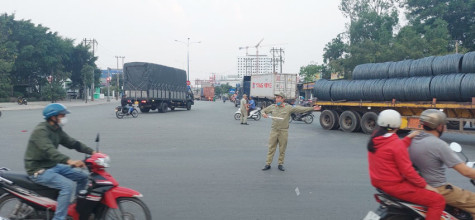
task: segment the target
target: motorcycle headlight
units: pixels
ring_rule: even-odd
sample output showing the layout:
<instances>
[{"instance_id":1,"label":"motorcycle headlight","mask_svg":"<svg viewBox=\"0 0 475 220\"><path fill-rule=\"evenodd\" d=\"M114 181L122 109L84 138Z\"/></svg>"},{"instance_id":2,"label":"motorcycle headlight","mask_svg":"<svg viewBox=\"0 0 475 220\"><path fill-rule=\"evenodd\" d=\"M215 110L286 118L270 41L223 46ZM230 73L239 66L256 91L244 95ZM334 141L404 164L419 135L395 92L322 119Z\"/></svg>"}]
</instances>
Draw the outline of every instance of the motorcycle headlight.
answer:
<instances>
[{"instance_id":1,"label":"motorcycle headlight","mask_svg":"<svg viewBox=\"0 0 475 220\"><path fill-rule=\"evenodd\" d=\"M97 164L97 165L102 167L106 168L110 167L110 160L109 156L105 156L107 157L99 158L94 162Z\"/></svg>"}]
</instances>

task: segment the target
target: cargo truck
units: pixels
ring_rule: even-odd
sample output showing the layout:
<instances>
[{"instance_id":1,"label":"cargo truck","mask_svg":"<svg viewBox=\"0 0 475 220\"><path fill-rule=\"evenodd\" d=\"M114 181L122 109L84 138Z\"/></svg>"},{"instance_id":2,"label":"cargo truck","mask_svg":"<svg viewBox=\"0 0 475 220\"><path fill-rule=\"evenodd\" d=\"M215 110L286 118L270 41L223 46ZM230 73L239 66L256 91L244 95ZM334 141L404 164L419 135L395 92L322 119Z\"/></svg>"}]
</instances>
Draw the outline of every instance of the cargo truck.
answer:
<instances>
[{"instance_id":1,"label":"cargo truck","mask_svg":"<svg viewBox=\"0 0 475 220\"><path fill-rule=\"evenodd\" d=\"M243 79L243 85L239 91L238 99L235 104L237 107L242 96L242 93L252 97L255 101L257 106L261 107L265 107L273 103L275 98L273 94L284 93L285 95L286 102L293 102L297 95L297 74L258 74L260 75L245 76Z\"/></svg>"},{"instance_id":2,"label":"cargo truck","mask_svg":"<svg viewBox=\"0 0 475 220\"><path fill-rule=\"evenodd\" d=\"M127 96L131 98L134 102L138 102L138 106L142 113L146 113L152 110L158 110L158 112L164 113L168 111L168 109L174 110L176 108L185 108L189 111L194 103L193 94L186 84L186 72L183 70L157 64L142 62L132 62L130 63L125 63L123 67L124 73L124 91Z\"/></svg>"},{"instance_id":3,"label":"cargo truck","mask_svg":"<svg viewBox=\"0 0 475 220\"><path fill-rule=\"evenodd\" d=\"M204 87L200 90L202 91L201 99L204 100L209 101L213 101L215 94L215 92L214 87L210 86L206 87Z\"/></svg>"},{"instance_id":4,"label":"cargo truck","mask_svg":"<svg viewBox=\"0 0 475 220\"><path fill-rule=\"evenodd\" d=\"M374 64L364 64L357 66L353 72L353 80L319 80L315 81L314 93L316 98L314 105L321 105L320 123L323 128L329 130L340 129L346 132L362 131L369 134L375 129L378 113L386 109L394 109L402 115L402 124L400 128L404 130L420 129L419 116L425 109L437 109L443 111L448 116L447 132L468 133L475 133L474 125L475 121L475 52L471 52L464 55L456 54L437 57L430 57L412 61L412 60Z\"/></svg>"}]
</instances>

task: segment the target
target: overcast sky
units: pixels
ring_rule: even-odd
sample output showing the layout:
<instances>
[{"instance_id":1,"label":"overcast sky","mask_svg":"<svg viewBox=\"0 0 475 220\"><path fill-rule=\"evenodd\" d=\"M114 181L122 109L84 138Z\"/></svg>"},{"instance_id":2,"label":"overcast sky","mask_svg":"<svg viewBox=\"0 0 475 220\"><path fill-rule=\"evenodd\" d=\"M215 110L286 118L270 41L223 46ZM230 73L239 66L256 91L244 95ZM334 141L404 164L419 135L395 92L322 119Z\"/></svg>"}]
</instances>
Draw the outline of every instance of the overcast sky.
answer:
<instances>
[{"instance_id":1,"label":"overcast sky","mask_svg":"<svg viewBox=\"0 0 475 220\"><path fill-rule=\"evenodd\" d=\"M98 44L95 55L99 57L97 64L102 70L108 67L116 68L117 64L116 56L125 56L125 62L139 61L156 63L187 70L187 45L174 40L186 42L189 37L191 42L202 42L190 44L190 79L206 79L213 73L220 75L236 74L237 68L237 57L245 55L246 51L238 48L244 46L254 46L264 37L258 54L268 54L272 46L284 48L285 52L285 62L283 66L283 73L298 73L300 68L311 63L322 63L323 47L345 29L346 20L338 8L340 0L128 0L0 0L0 13L14 14L17 20L30 20L35 24L41 24L65 38L75 39L76 44L80 43L84 38L97 40ZM256 54L255 48L249 48L249 54Z\"/></svg>"}]
</instances>

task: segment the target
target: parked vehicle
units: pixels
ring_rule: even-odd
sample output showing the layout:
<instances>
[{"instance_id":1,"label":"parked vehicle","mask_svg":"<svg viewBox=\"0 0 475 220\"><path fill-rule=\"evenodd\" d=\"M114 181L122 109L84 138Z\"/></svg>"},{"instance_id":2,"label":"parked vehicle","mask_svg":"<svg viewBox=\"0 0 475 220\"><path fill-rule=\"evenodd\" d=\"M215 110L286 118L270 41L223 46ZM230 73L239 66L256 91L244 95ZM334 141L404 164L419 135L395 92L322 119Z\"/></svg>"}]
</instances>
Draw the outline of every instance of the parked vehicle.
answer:
<instances>
[{"instance_id":1,"label":"parked vehicle","mask_svg":"<svg viewBox=\"0 0 475 220\"><path fill-rule=\"evenodd\" d=\"M27 99L23 97L18 97L17 99L17 103L20 105L27 105Z\"/></svg>"},{"instance_id":2,"label":"parked vehicle","mask_svg":"<svg viewBox=\"0 0 475 220\"><path fill-rule=\"evenodd\" d=\"M308 112L302 113L292 113L290 117L290 122L295 121L302 121L306 123L307 124L311 124L313 122L314 116L312 113L312 111Z\"/></svg>"},{"instance_id":3,"label":"parked vehicle","mask_svg":"<svg viewBox=\"0 0 475 220\"><path fill-rule=\"evenodd\" d=\"M136 101L141 112L146 113L152 110L158 110L158 112L164 113L168 111L168 109L173 110L176 108L185 108L189 111L194 103L192 90L186 85L186 72L183 70L152 63L138 62L124 63L124 86L125 94L135 102Z\"/></svg>"},{"instance_id":4,"label":"parked vehicle","mask_svg":"<svg viewBox=\"0 0 475 220\"><path fill-rule=\"evenodd\" d=\"M257 121L261 119L261 107L260 109L259 107L255 109L250 112L248 116L248 119L253 119ZM235 113L234 116L235 120L240 120L241 116L241 112L239 108Z\"/></svg>"},{"instance_id":5,"label":"parked vehicle","mask_svg":"<svg viewBox=\"0 0 475 220\"><path fill-rule=\"evenodd\" d=\"M426 215L426 207L416 204L397 199L389 195L378 189L378 193L373 196L380 205L376 211L369 211L366 216L363 220L379 220L402 219L425 219ZM447 205L445 210L442 215L441 219L448 220L456 220L460 219L467 220L472 220L471 214L463 210ZM466 159L466 165L472 168L475 162L469 162L467 157L462 153L462 149L460 145L454 142L450 144L450 148L454 151L462 154ZM475 184L474 180L470 180L473 185Z\"/></svg>"},{"instance_id":6,"label":"parked vehicle","mask_svg":"<svg viewBox=\"0 0 475 220\"><path fill-rule=\"evenodd\" d=\"M121 119L125 116L132 116L134 118L138 117L138 112L135 108L134 106L129 106L128 108L124 108L121 106L119 106L115 108L116 116L117 118ZM128 109L131 108L132 108L132 110Z\"/></svg>"},{"instance_id":7,"label":"parked vehicle","mask_svg":"<svg viewBox=\"0 0 475 220\"><path fill-rule=\"evenodd\" d=\"M274 103L274 95L280 93L284 93L286 102L291 103L297 96L297 74L261 74L257 75L253 75L250 77L249 90L249 94L255 101L257 106L268 106ZM246 85L246 81L242 84Z\"/></svg>"},{"instance_id":8,"label":"parked vehicle","mask_svg":"<svg viewBox=\"0 0 475 220\"><path fill-rule=\"evenodd\" d=\"M84 161L90 173L90 183L87 190L82 190L78 196L76 202L70 205L68 211L68 220L83 220L94 219L98 220L137 219L150 220L152 219L150 211L144 202L141 201L142 194L132 189L119 186L119 183L104 169L110 166L110 160L108 155L101 153L96 153L87 157ZM46 187L32 182L26 174L22 172L13 172L6 168L0 168L0 219L30 220L37 219L49 219L53 216L56 205L56 200L59 190ZM99 142L99 135L95 140Z\"/></svg>"}]
</instances>

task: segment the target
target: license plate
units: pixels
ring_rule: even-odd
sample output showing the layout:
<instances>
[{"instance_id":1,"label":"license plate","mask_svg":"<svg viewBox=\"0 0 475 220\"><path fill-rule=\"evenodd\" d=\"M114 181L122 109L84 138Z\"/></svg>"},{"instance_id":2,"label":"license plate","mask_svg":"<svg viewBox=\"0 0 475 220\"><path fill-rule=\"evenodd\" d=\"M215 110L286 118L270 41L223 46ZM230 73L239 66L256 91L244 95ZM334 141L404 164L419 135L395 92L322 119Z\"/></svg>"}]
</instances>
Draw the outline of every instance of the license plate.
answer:
<instances>
[{"instance_id":1,"label":"license plate","mask_svg":"<svg viewBox=\"0 0 475 220\"><path fill-rule=\"evenodd\" d=\"M380 220L380 216L374 212L373 211L369 211L365 217L364 216L363 220Z\"/></svg>"}]
</instances>

